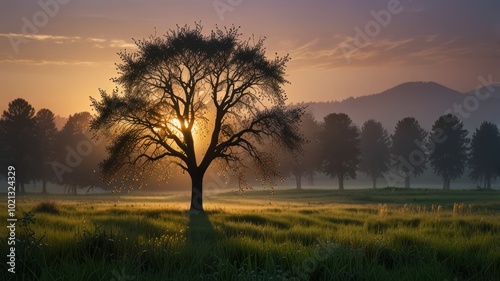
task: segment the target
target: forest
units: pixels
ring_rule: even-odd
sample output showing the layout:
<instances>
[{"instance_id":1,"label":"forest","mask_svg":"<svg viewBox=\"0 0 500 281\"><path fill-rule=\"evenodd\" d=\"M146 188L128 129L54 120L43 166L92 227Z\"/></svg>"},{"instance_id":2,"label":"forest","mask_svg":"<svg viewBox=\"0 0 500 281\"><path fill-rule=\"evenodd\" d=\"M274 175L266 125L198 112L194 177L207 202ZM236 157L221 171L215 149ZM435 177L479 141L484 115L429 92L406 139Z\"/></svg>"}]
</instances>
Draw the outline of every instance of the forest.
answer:
<instances>
[{"instance_id":1,"label":"forest","mask_svg":"<svg viewBox=\"0 0 500 281\"><path fill-rule=\"evenodd\" d=\"M296 156L282 151L277 152L280 173L280 177L294 177L297 189L301 189L303 180L313 183L315 175L320 174L326 175L336 180L338 189L344 189L344 181L356 178L357 174L365 174L373 180L372 188L376 188L378 179L386 180L388 186L399 186L410 187L410 178L419 176L429 167L438 176L442 178L442 188L450 189L452 180L461 177L467 169L471 172L466 176L477 182L478 188L490 189L494 181L500 174L500 136L498 128L494 123L485 121L473 133L465 130L460 119L450 114L441 116L437 119L429 132L420 127L418 120L408 117L398 121L393 134L389 135L380 122L370 119L359 127L344 113L331 113L321 121L315 120L311 114L303 114L299 130L306 141L301 151ZM94 136L90 129L91 114L87 112L76 113L70 116L60 130L56 129L55 114L49 109L41 109L36 111L28 101L20 98L10 102L7 110L3 112L0 121L0 143L3 165L14 165L19 172L16 187L20 193L24 193L24 185L30 183L38 184L41 193L47 193L47 184L51 183L60 186L60 193L77 194L77 190L88 191L97 186L105 190L122 189L104 181L99 174L99 166L106 154L106 140ZM2 171L2 175L6 176L6 171Z\"/></svg>"}]
</instances>

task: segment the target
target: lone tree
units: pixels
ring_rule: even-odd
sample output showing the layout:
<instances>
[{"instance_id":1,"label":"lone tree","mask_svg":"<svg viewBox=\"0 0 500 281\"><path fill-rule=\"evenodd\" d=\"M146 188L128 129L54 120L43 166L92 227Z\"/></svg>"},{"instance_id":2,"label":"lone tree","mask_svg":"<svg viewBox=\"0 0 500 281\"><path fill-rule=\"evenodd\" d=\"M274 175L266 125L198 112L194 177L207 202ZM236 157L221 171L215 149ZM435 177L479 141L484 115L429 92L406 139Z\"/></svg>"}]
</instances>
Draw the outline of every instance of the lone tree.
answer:
<instances>
[{"instance_id":1,"label":"lone tree","mask_svg":"<svg viewBox=\"0 0 500 281\"><path fill-rule=\"evenodd\" d=\"M484 121L474 133L472 137L469 161L469 165L472 170L469 176L474 180L479 180L484 184L483 188L491 189L491 180L496 178L500 173L500 134L497 125Z\"/></svg>"},{"instance_id":2,"label":"lone tree","mask_svg":"<svg viewBox=\"0 0 500 281\"><path fill-rule=\"evenodd\" d=\"M360 161L360 151L359 147L360 141L358 129L352 123L351 119L345 113L334 113L325 117L323 127L320 133L320 143L323 161L323 171L332 178L338 177L339 190L344 190L344 179L355 179L357 167Z\"/></svg>"},{"instance_id":3,"label":"lone tree","mask_svg":"<svg viewBox=\"0 0 500 281\"><path fill-rule=\"evenodd\" d=\"M436 120L432 128L430 135L429 143L431 151L429 158L431 164L436 174L444 178L443 189L450 189L450 181L459 177L464 173L465 166L467 162L468 140L467 136L468 132L463 127L463 123L455 116L451 114L447 114L440 117Z\"/></svg>"},{"instance_id":4,"label":"lone tree","mask_svg":"<svg viewBox=\"0 0 500 281\"><path fill-rule=\"evenodd\" d=\"M406 117L399 121L396 126L394 134L392 137L392 145L391 150L395 160L394 164L399 173L404 177L405 183L405 188L410 188L410 179L412 175L417 176L421 174L425 171L427 158L424 152L425 148L425 141L427 136L427 132L421 128L417 120L412 117Z\"/></svg>"},{"instance_id":5,"label":"lone tree","mask_svg":"<svg viewBox=\"0 0 500 281\"><path fill-rule=\"evenodd\" d=\"M202 28L198 23L194 28L186 26L169 31L162 37L155 36L135 42L138 49L135 53L124 52L118 53L122 62L117 64L118 76L111 80L123 89L109 94L101 90L101 101L90 99L97 114L91 122L92 129L99 134L107 134L110 142L107 158L100 164L103 175L110 179L125 175L136 177L144 176L148 169L165 168L173 164L189 174L192 182L192 191L190 212L203 212L203 177L210 165L219 158L226 168L237 170L244 168L247 163L246 159L252 159L255 166L267 180L277 168L271 154L263 152L264 142L269 140L271 145L277 145L292 151L304 142L297 129L303 108L289 109L285 108L286 95L281 87L288 81L284 78L288 56L269 59L265 56L264 39L241 40L238 28L234 27L214 30L208 35L202 34Z\"/></svg>"},{"instance_id":6,"label":"lone tree","mask_svg":"<svg viewBox=\"0 0 500 281\"><path fill-rule=\"evenodd\" d=\"M360 145L361 157L361 161L359 165L359 171L364 172L372 178L374 190L376 187L377 178L382 177L384 172L389 171L391 160L390 146L391 142L388 134L380 122L370 119L364 123L361 129L361 140Z\"/></svg>"}]
</instances>

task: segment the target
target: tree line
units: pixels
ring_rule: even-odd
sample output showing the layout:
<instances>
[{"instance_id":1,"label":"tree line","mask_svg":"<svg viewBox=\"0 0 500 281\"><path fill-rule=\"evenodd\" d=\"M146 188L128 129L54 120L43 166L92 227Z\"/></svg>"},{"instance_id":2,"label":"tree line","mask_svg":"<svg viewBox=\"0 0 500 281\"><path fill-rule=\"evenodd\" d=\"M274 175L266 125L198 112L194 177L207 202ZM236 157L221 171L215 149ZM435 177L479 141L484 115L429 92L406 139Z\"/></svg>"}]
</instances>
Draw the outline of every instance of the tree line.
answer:
<instances>
[{"instance_id":1,"label":"tree line","mask_svg":"<svg viewBox=\"0 0 500 281\"><path fill-rule=\"evenodd\" d=\"M299 131L306 140L301 152L295 158L288 153L280 156L280 169L282 173L294 176L297 188L302 188L302 179L307 179L312 185L315 172L320 172L338 180L339 189L344 189L344 181L356 178L358 172L366 173L372 180L375 189L379 178L384 178L389 182L404 183L406 188L410 188L410 178L422 175L429 163L435 174L443 178L443 189L450 189L451 181L460 177L464 174L466 167L470 168L469 178L480 182L481 187L489 189L493 180L500 175L500 135L498 127L493 123L485 121L473 133L470 139L460 119L451 114L443 115L436 120L430 132L426 132L415 118L408 117L398 121L393 134L391 136L379 121L371 119L363 124L359 130L346 113L334 113L325 117L323 122L318 122L309 114L303 114ZM19 193L25 193L24 185L30 182L41 182L41 193L47 193L47 183L51 182L65 187L65 191L71 194L76 194L78 188L107 187L99 175L99 164L105 157L105 143L91 138L89 124L92 117L87 111L71 115L61 130L57 130L54 115L48 108L37 111L25 100L18 98L9 103L8 109L4 111L0 119L0 147L2 166L13 165L17 169L16 187ZM2 170L4 177L7 172Z\"/></svg>"},{"instance_id":2,"label":"tree line","mask_svg":"<svg viewBox=\"0 0 500 281\"><path fill-rule=\"evenodd\" d=\"M52 111L48 109L41 109L37 111L26 100L19 98L9 103L8 109L4 111L0 119L0 139L1 167L16 166L16 180L15 184L17 192L25 194L25 185L30 182L41 182L41 193L47 193L47 183L51 182L65 187L65 191L72 194L76 194L78 188L101 186L105 186L98 175L98 165L104 155L104 143L94 140L89 133L89 123L92 116L87 112L76 113L70 116L64 127L60 130L56 129L55 117ZM7 168L1 170L0 175L5 176Z\"/></svg>"},{"instance_id":3,"label":"tree line","mask_svg":"<svg viewBox=\"0 0 500 281\"><path fill-rule=\"evenodd\" d=\"M344 181L356 178L358 172L366 173L372 180L375 189L379 178L385 178L391 187L404 182L405 188L410 188L410 178L420 176L430 163L434 173L443 179L443 189L450 189L452 180L459 178L464 174L467 167L471 170L469 177L475 181L479 181L482 188L491 189L491 183L500 173L500 133L496 124L485 121L473 133L471 139L460 118L450 114L442 115L434 123L430 132L423 129L415 118L407 117L398 121L393 134L391 136L379 121L371 119L367 121L358 129L346 113L333 113L326 116L322 122L318 122L309 114L303 114L301 132L307 141L300 156L293 159L287 155L282 156L280 167L285 174L294 176L298 190L302 185L302 178L307 178L311 184L315 172L320 172L338 180L339 189L344 189Z\"/></svg>"}]
</instances>

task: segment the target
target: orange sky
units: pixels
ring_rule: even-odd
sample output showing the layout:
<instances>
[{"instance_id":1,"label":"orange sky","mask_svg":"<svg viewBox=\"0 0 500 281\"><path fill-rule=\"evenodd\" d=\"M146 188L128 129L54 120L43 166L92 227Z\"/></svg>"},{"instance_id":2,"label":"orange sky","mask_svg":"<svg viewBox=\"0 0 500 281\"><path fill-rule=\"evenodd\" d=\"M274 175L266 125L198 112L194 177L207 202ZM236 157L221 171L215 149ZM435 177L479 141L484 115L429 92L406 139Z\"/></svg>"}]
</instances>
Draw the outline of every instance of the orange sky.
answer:
<instances>
[{"instance_id":1,"label":"orange sky","mask_svg":"<svg viewBox=\"0 0 500 281\"><path fill-rule=\"evenodd\" d=\"M177 24L182 25L201 21L207 32L217 25L239 25L245 36L266 36L268 54L291 54L287 75L292 84L286 87L290 102L341 100L348 97L376 93L406 81L434 81L460 91L468 91L478 86L477 77L492 74L494 81L500 81L500 21L497 14L500 9L500 2L496 0L472 1L465 0L421 1L378 0L374 1L348 0L318 0L312 1L286 0L191 0L187 1L83 0L2 1L0 5L0 110L5 110L9 101L19 97L27 99L36 109L49 108L56 114L64 116L80 111L90 110L89 96L98 97L98 88L110 90L115 86L108 80L115 75L114 63L118 62L117 52L122 49L133 49L133 38L147 37L156 31L162 33Z\"/></svg>"}]
</instances>

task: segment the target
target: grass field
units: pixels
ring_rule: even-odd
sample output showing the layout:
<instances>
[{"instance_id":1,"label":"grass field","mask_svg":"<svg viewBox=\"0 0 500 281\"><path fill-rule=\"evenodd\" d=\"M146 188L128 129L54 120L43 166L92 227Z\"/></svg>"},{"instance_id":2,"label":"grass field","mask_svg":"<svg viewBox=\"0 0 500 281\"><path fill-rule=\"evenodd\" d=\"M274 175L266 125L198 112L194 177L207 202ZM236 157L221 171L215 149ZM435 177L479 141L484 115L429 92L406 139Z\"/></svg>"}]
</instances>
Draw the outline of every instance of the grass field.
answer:
<instances>
[{"instance_id":1,"label":"grass field","mask_svg":"<svg viewBox=\"0 0 500 281\"><path fill-rule=\"evenodd\" d=\"M244 197L234 192L215 194L206 197L206 215L189 217L187 213L189 198L186 194L110 194L70 197L55 195L43 197L38 195L17 198L18 218L24 211L34 215L34 223L25 217L26 226L21 227L18 220L16 251L17 260L16 275L8 273L6 263L2 263L1 280L241 280L500 280L500 195L499 191L457 190L452 191L381 189L377 190L279 190L273 196L266 191L247 191ZM0 251L5 259L8 249L7 242L1 242ZM6 223L6 203L2 202L2 221ZM6 241L6 231L1 231L2 241Z\"/></svg>"}]
</instances>

